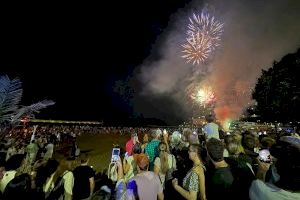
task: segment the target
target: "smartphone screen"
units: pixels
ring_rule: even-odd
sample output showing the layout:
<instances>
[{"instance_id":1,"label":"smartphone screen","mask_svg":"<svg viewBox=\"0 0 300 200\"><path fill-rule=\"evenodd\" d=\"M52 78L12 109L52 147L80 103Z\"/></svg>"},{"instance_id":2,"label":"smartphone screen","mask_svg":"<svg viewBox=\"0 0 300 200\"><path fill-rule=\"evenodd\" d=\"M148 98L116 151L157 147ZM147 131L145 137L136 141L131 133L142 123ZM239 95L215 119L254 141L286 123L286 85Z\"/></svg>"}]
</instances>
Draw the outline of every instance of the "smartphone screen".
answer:
<instances>
[{"instance_id":1,"label":"smartphone screen","mask_svg":"<svg viewBox=\"0 0 300 200\"><path fill-rule=\"evenodd\" d=\"M167 133L166 129L164 129L163 132L164 135L168 134Z\"/></svg>"},{"instance_id":2,"label":"smartphone screen","mask_svg":"<svg viewBox=\"0 0 300 200\"><path fill-rule=\"evenodd\" d=\"M271 157L270 153L268 149L264 149L259 151L259 156L258 156L260 161L268 163L272 162L271 161Z\"/></svg>"},{"instance_id":3,"label":"smartphone screen","mask_svg":"<svg viewBox=\"0 0 300 200\"><path fill-rule=\"evenodd\" d=\"M112 153L111 162L116 162L118 160L120 152L120 149L118 148L113 148Z\"/></svg>"},{"instance_id":4,"label":"smartphone screen","mask_svg":"<svg viewBox=\"0 0 300 200\"><path fill-rule=\"evenodd\" d=\"M128 157L128 152L126 152L124 156L126 160L127 160L129 156Z\"/></svg>"}]
</instances>

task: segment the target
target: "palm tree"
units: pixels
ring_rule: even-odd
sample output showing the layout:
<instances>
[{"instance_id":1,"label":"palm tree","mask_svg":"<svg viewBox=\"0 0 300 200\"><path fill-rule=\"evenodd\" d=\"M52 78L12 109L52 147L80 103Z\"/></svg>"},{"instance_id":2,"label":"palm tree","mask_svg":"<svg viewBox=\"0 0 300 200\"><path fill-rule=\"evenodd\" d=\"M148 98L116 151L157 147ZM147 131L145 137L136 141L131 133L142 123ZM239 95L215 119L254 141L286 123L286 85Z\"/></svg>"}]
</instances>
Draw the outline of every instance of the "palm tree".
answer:
<instances>
[{"instance_id":1,"label":"palm tree","mask_svg":"<svg viewBox=\"0 0 300 200\"><path fill-rule=\"evenodd\" d=\"M29 106L24 106L20 105L21 100L23 92L21 80L17 78L11 80L7 75L0 75L0 125L17 125L22 117L25 116L32 118L34 118L34 113L37 113L42 109L55 104L55 102L51 100L44 100Z\"/></svg>"}]
</instances>

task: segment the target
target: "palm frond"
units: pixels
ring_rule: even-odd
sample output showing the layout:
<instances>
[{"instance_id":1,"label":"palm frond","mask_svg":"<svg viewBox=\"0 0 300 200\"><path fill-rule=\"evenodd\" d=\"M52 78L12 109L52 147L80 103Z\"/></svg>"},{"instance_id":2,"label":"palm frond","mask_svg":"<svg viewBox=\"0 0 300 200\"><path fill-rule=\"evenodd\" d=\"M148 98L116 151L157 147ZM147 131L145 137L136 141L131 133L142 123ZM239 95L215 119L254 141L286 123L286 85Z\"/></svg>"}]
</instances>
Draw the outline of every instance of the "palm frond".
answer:
<instances>
[{"instance_id":1,"label":"palm frond","mask_svg":"<svg viewBox=\"0 0 300 200\"><path fill-rule=\"evenodd\" d=\"M0 123L2 123L6 121L10 121L15 112L19 109L19 104L21 100L23 91L22 87L21 82L18 78L12 80L11 81L7 75L2 75L4 76L0 76Z\"/></svg>"},{"instance_id":2,"label":"palm frond","mask_svg":"<svg viewBox=\"0 0 300 200\"><path fill-rule=\"evenodd\" d=\"M34 117L34 113L39 113L40 110L45 108L47 107L55 104L55 102L51 100L44 100L37 103L33 104L29 106L24 106L22 107L16 112L11 120L12 123L16 123L20 121L20 120L23 116L27 116L31 118Z\"/></svg>"}]
</instances>

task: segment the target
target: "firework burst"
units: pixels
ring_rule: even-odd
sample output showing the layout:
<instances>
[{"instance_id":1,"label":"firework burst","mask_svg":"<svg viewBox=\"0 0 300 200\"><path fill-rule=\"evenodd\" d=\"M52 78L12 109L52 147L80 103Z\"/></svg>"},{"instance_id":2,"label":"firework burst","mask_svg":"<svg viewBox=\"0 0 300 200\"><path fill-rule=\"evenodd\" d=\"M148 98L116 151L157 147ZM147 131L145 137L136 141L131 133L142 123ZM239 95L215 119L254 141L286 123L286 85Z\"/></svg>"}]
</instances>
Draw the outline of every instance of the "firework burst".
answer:
<instances>
[{"instance_id":1,"label":"firework burst","mask_svg":"<svg viewBox=\"0 0 300 200\"><path fill-rule=\"evenodd\" d=\"M187 42L181 46L185 49L182 52L186 54L182 56L183 58L187 59L187 63L193 62L191 63L196 64L200 64L200 62L202 62L206 59L207 59L210 54L212 50L211 45L212 47L212 44L210 40L202 34L200 32L193 35L191 37L187 38Z\"/></svg>"},{"instance_id":2,"label":"firework burst","mask_svg":"<svg viewBox=\"0 0 300 200\"><path fill-rule=\"evenodd\" d=\"M216 97L211 87L205 86L200 88L199 88L195 90L195 92L190 95L190 97L195 103L199 104L204 107L212 104L216 101Z\"/></svg>"},{"instance_id":3,"label":"firework burst","mask_svg":"<svg viewBox=\"0 0 300 200\"><path fill-rule=\"evenodd\" d=\"M216 48L220 46L221 36L223 32L223 24L217 21L214 17L209 15L202 12L200 16L199 15L193 14L192 18L189 18L190 23L187 25L188 29L186 33L186 43L182 45L183 49L182 53L185 53L182 57L186 59L188 63L192 62L194 64L199 64L207 59Z\"/></svg>"}]
</instances>

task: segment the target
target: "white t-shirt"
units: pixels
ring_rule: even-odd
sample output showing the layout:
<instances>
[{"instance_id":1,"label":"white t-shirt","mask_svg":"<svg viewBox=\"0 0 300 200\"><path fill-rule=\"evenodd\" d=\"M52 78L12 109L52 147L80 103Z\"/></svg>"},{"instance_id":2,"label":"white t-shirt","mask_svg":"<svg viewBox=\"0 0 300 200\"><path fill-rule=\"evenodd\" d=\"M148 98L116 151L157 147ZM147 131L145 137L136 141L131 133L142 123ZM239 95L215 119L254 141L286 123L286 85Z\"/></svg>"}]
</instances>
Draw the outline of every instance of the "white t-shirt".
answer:
<instances>
[{"instance_id":1,"label":"white t-shirt","mask_svg":"<svg viewBox=\"0 0 300 200\"><path fill-rule=\"evenodd\" d=\"M251 200L260 200L264 199L279 200L300 200L300 193L295 193L284 190L279 188L274 185L267 183L262 182L264 181L258 180L254 180L251 185L249 192L249 196Z\"/></svg>"},{"instance_id":2,"label":"white t-shirt","mask_svg":"<svg viewBox=\"0 0 300 200\"><path fill-rule=\"evenodd\" d=\"M59 133L58 132L56 136L58 141L60 142L61 140L61 134Z\"/></svg>"},{"instance_id":3,"label":"white t-shirt","mask_svg":"<svg viewBox=\"0 0 300 200\"><path fill-rule=\"evenodd\" d=\"M212 122L207 124L206 124L203 129L204 129L204 133L206 134L207 138L207 139L214 138L219 139L219 134L218 125Z\"/></svg>"}]
</instances>

